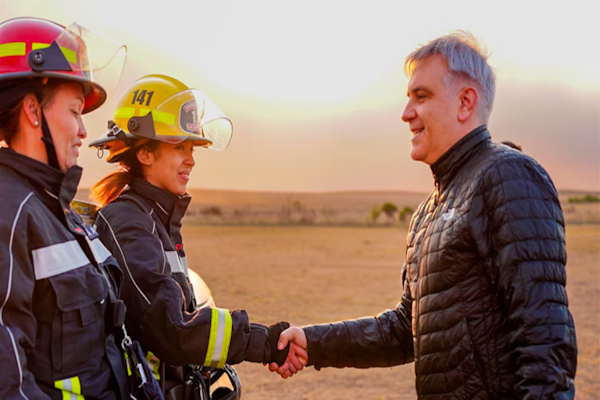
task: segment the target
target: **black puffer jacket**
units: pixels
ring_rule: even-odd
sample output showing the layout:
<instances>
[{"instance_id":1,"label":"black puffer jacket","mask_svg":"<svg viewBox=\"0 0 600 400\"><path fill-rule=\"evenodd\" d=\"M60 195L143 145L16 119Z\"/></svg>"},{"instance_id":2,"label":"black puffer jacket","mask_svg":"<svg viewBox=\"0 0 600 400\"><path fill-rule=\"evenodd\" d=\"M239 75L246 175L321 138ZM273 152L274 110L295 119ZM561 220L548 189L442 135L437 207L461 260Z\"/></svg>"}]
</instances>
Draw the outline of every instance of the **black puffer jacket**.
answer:
<instances>
[{"instance_id":1,"label":"black puffer jacket","mask_svg":"<svg viewBox=\"0 0 600 400\"><path fill-rule=\"evenodd\" d=\"M553 183L542 167L529 157L504 145L493 143L485 127L480 127L458 142L432 166L437 189L420 205L412 219L407 240L406 266L403 271L404 295L396 310L386 312L376 317L305 328L309 344L309 362L317 367L356 367L389 366L411 361L414 351L417 391L420 399L456 398L460 399L573 398L577 353L574 323L567 306L565 263L566 259L563 216ZM407 331L412 324L412 341Z\"/></svg>"}]
</instances>

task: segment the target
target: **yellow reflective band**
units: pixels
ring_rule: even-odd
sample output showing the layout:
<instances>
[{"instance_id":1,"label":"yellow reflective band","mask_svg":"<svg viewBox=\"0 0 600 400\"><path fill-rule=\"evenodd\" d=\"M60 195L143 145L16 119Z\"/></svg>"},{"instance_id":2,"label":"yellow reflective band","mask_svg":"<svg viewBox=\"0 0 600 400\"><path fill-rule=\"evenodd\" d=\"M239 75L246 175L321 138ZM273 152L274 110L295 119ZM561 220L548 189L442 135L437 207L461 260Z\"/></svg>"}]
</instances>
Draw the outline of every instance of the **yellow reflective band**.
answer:
<instances>
[{"instance_id":1,"label":"yellow reflective band","mask_svg":"<svg viewBox=\"0 0 600 400\"><path fill-rule=\"evenodd\" d=\"M160 380L159 367L160 369L160 360L150 351L149 350L146 356L146 360L150 367L151 367L152 373L156 380Z\"/></svg>"},{"instance_id":2,"label":"yellow reflective band","mask_svg":"<svg viewBox=\"0 0 600 400\"><path fill-rule=\"evenodd\" d=\"M8 43L0 44L0 57L17 56L24 56L26 53L26 42L14 42L12 43Z\"/></svg>"},{"instance_id":3,"label":"yellow reflective band","mask_svg":"<svg viewBox=\"0 0 600 400\"><path fill-rule=\"evenodd\" d=\"M54 387L62 391L62 400L85 400L84 396L81 393L81 387L79 377L76 376L74 377L58 381L55 382Z\"/></svg>"},{"instance_id":4,"label":"yellow reflective band","mask_svg":"<svg viewBox=\"0 0 600 400\"><path fill-rule=\"evenodd\" d=\"M170 113L165 112L161 111L143 108L139 110L140 116L144 116L151 112L152 112L152 117L154 122L159 122L164 123L170 125L175 125L176 120L176 116Z\"/></svg>"},{"instance_id":5,"label":"yellow reflective band","mask_svg":"<svg viewBox=\"0 0 600 400\"><path fill-rule=\"evenodd\" d=\"M211 322L211 327L208 347L205 359L204 366L210 366L212 362L216 339L218 328L218 320L219 314L217 309L213 307L212 311Z\"/></svg>"},{"instance_id":6,"label":"yellow reflective band","mask_svg":"<svg viewBox=\"0 0 600 400\"><path fill-rule=\"evenodd\" d=\"M141 108L137 109L133 107L121 107L116 109L114 115L114 119L121 119L130 118L136 115L137 110L137 116L144 116L152 112L152 117L154 122L159 122L171 125L175 125L176 120L176 116L170 113L165 112L146 108Z\"/></svg>"},{"instance_id":7,"label":"yellow reflective band","mask_svg":"<svg viewBox=\"0 0 600 400\"><path fill-rule=\"evenodd\" d=\"M214 367L221 368L226 364L231 339L232 325L231 315L230 315L228 310L224 309L213 308L211 318L211 327L208 347L204 365Z\"/></svg>"},{"instance_id":8,"label":"yellow reflective band","mask_svg":"<svg viewBox=\"0 0 600 400\"><path fill-rule=\"evenodd\" d=\"M77 56L76 52L70 49L60 46L60 48L63 53L63 54L67 60L71 63L76 64L77 62ZM35 50L42 49L46 48L50 46L50 44L44 43L39 43L36 42L32 43L32 51Z\"/></svg>"},{"instance_id":9,"label":"yellow reflective band","mask_svg":"<svg viewBox=\"0 0 600 400\"><path fill-rule=\"evenodd\" d=\"M230 347L230 343L232 330L232 322L231 315L226 311L225 318L226 316L224 337L222 350L219 362L218 362L217 366L218 370L223 368L227 360L229 347Z\"/></svg>"},{"instance_id":10,"label":"yellow reflective band","mask_svg":"<svg viewBox=\"0 0 600 400\"><path fill-rule=\"evenodd\" d=\"M75 64L77 63L77 53L74 51L70 49L64 47L60 47L65 57L70 63Z\"/></svg>"},{"instance_id":11,"label":"yellow reflective band","mask_svg":"<svg viewBox=\"0 0 600 400\"><path fill-rule=\"evenodd\" d=\"M116 109L113 117L116 119L129 118L134 116L135 114L135 108L131 107L121 107Z\"/></svg>"},{"instance_id":12,"label":"yellow reflective band","mask_svg":"<svg viewBox=\"0 0 600 400\"><path fill-rule=\"evenodd\" d=\"M128 352L124 352L124 356L126 363L128 376L131 376L132 374L130 366L130 362L129 357L127 353Z\"/></svg>"},{"instance_id":13,"label":"yellow reflective band","mask_svg":"<svg viewBox=\"0 0 600 400\"><path fill-rule=\"evenodd\" d=\"M46 48L50 46L50 44L44 43L38 43L34 42L33 44L32 42L32 51L35 50L42 49Z\"/></svg>"}]
</instances>

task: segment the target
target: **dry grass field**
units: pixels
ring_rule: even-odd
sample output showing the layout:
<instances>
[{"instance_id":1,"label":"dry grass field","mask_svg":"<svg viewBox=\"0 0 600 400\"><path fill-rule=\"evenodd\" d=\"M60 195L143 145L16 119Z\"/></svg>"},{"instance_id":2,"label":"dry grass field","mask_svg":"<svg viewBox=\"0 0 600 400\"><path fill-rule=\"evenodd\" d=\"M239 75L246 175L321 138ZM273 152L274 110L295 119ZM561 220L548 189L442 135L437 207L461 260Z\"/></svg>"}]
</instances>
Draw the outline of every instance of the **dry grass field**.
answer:
<instances>
[{"instance_id":1,"label":"dry grass field","mask_svg":"<svg viewBox=\"0 0 600 400\"><path fill-rule=\"evenodd\" d=\"M372 315L395 306L400 296L400 273L404 258L406 227L383 227L231 226L199 226L189 224L183 228L187 255L191 267L202 275L211 288L218 306L233 309L246 308L252 321L267 324L285 320L301 325L327 322ZM413 364L396 367L366 370L329 368L319 371L309 368L291 379L283 380L261 365L246 363L236 367L243 381L245 399L415 399ZM579 349L579 359L576 383L578 400L600 399L600 224L569 224L567 228L568 262L568 290L571 310L575 318Z\"/></svg>"}]
</instances>

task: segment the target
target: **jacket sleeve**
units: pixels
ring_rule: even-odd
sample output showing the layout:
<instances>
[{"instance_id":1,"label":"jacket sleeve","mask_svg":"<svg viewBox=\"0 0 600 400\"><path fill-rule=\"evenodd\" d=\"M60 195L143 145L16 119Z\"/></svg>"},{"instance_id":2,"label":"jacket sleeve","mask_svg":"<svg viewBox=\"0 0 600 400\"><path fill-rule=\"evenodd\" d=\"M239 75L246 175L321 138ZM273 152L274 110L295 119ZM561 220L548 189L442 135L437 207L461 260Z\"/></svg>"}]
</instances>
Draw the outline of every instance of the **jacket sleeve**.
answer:
<instances>
[{"instance_id":1,"label":"jacket sleeve","mask_svg":"<svg viewBox=\"0 0 600 400\"><path fill-rule=\"evenodd\" d=\"M145 350L150 350L161 360L171 365L196 364L221 368L226 363L233 364L245 361L268 362L271 354L266 326L250 324L246 312L242 310L231 311L208 307L190 312L185 311L185 298L181 287L169 274L169 268L161 241L154 233L153 220L136 206L125 202L110 205L99 211L96 225L102 241L117 259L124 271L124 279L121 295L127 306L127 328L132 337L139 340Z\"/></svg>"},{"instance_id":2,"label":"jacket sleeve","mask_svg":"<svg viewBox=\"0 0 600 400\"><path fill-rule=\"evenodd\" d=\"M516 372L514 392L519 399L569 399L574 397L574 381L577 359L577 352L574 322L568 307L566 287L566 256L563 215L553 183L543 168L527 156L521 155L519 157L503 158L483 174L483 197L487 226L476 227L476 231L488 232L480 236L484 246L489 246L493 255L492 278L498 289L501 301L507 312L506 329Z\"/></svg>"},{"instance_id":3,"label":"jacket sleeve","mask_svg":"<svg viewBox=\"0 0 600 400\"><path fill-rule=\"evenodd\" d=\"M414 355L411 323L412 299L406 276L406 266L403 267L402 280L404 284L404 294L396 309L384 312L374 317L369 317L326 324L303 327L308 341L308 364L313 365L317 369L324 367L352 367L356 368L387 367L412 362Z\"/></svg>"},{"instance_id":4,"label":"jacket sleeve","mask_svg":"<svg viewBox=\"0 0 600 400\"><path fill-rule=\"evenodd\" d=\"M32 302L35 283L35 278L28 248L27 227L27 219L26 212L21 207L13 212L6 211L0 214L0 278L0 367L2 373L0 380L0 399L50 399L36 384L35 378L27 369L27 353L33 350L36 340L37 323L34 315ZM21 205L25 204L26 198Z\"/></svg>"}]
</instances>

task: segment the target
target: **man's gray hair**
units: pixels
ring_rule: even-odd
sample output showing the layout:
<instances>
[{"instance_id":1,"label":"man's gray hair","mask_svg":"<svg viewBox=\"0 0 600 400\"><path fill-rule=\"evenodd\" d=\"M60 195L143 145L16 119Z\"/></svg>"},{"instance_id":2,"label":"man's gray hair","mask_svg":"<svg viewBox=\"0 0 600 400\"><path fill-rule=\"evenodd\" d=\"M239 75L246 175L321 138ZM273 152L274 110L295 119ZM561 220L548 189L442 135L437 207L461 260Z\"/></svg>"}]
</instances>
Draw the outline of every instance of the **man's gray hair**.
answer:
<instances>
[{"instance_id":1,"label":"man's gray hair","mask_svg":"<svg viewBox=\"0 0 600 400\"><path fill-rule=\"evenodd\" d=\"M488 55L486 51L481 48L472 34L465 31L457 31L438 38L417 49L407 56L405 63L405 70L409 78L418 63L425 58L438 54L443 56L448 65L451 77L466 77L476 83L480 100L478 113L486 124L492 109L495 93L495 78L493 70L487 62Z\"/></svg>"}]
</instances>

